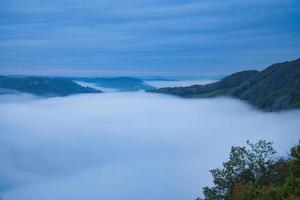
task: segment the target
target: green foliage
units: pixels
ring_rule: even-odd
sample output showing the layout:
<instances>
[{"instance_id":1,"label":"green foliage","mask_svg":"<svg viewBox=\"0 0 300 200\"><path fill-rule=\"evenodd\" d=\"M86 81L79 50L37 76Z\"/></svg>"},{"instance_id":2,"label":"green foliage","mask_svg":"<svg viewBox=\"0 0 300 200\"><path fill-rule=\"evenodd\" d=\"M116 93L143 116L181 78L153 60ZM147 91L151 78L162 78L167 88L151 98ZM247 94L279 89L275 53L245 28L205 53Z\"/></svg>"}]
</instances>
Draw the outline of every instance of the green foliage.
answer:
<instances>
[{"instance_id":1,"label":"green foliage","mask_svg":"<svg viewBox=\"0 0 300 200\"><path fill-rule=\"evenodd\" d=\"M287 158L276 158L275 156L276 152L273 147L271 142L267 142L262 140L254 144L247 142L247 147L232 147L228 161L223 163L223 168L211 170L215 187L204 187L203 190L205 200L274 200L300 200L300 143L291 149L291 155Z\"/></svg>"}]
</instances>

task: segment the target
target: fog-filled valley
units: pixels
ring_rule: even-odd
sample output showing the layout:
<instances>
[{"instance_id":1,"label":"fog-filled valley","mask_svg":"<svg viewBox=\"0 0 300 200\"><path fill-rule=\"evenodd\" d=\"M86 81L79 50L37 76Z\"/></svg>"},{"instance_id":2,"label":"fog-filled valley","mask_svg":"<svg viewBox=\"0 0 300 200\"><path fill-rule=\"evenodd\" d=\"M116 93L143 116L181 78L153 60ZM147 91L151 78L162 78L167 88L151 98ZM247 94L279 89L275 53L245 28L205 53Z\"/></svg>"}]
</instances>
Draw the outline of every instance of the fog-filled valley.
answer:
<instances>
[{"instance_id":1,"label":"fog-filled valley","mask_svg":"<svg viewBox=\"0 0 300 200\"><path fill-rule=\"evenodd\" d=\"M285 155L291 146L295 144L299 138L300 111L262 112L238 100L227 98L201 99L187 99L166 95L141 92L125 92L119 93L86 94L51 98L40 98L29 95L17 94L0 96L0 155L1 159L0 170L0 198L7 200L54 200L87 200L102 199L111 200L124 199L137 200L170 199L174 200L193 199L201 195L203 185L212 185L209 170L220 166L223 160L227 158L229 150L232 145L243 145L248 140L255 142L261 139L273 141L279 155Z\"/></svg>"},{"instance_id":2,"label":"fog-filled valley","mask_svg":"<svg viewBox=\"0 0 300 200\"><path fill-rule=\"evenodd\" d=\"M0 200L300 200L300 23L300 0L232 0L226 1L212 0L48 0L0 0Z\"/></svg>"}]
</instances>

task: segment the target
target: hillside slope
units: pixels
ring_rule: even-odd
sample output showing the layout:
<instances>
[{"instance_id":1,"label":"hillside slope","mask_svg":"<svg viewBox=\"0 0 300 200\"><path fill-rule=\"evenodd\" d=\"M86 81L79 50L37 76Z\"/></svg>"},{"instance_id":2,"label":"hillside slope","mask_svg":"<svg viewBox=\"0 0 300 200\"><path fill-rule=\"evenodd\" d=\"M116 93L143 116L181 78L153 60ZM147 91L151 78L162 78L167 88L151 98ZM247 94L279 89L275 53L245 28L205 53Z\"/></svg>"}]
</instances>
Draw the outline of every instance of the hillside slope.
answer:
<instances>
[{"instance_id":1,"label":"hillside slope","mask_svg":"<svg viewBox=\"0 0 300 200\"><path fill-rule=\"evenodd\" d=\"M194 97L201 98L206 97L229 96L244 100L262 109L269 111L274 111L278 110L300 108L300 59L298 59L293 61L274 64L270 66L261 72L254 70L238 72L228 76L217 82L205 85L195 85L187 87L163 88L152 90L152 92L163 93L181 96L184 97Z\"/></svg>"},{"instance_id":2,"label":"hillside slope","mask_svg":"<svg viewBox=\"0 0 300 200\"><path fill-rule=\"evenodd\" d=\"M105 77L107 78L102 77L98 77L96 78L72 78L72 80L95 84L97 86L105 88L111 88L118 89L118 91L129 91L148 90L152 89L154 88L148 85L142 80L137 78L127 77Z\"/></svg>"},{"instance_id":3,"label":"hillside slope","mask_svg":"<svg viewBox=\"0 0 300 200\"><path fill-rule=\"evenodd\" d=\"M280 63L272 65L259 73L258 75L244 82L238 89L234 91L233 96L241 99L246 100L255 105L259 107L263 108L267 110L276 110L287 109L300 108L300 59L289 62Z\"/></svg>"},{"instance_id":4,"label":"hillside slope","mask_svg":"<svg viewBox=\"0 0 300 200\"><path fill-rule=\"evenodd\" d=\"M45 96L49 97L54 96L65 96L74 94L85 93L98 93L102 92L88 87L83 87L72 81L66 79L58 78L36 77L24 77L20 78L7 76L0 76L0 88L8 90L16 90L16 91L28 93L41 96Z\"/></svg>"},{"instance_id":5,"label":"hillside slope","mask_svg":"<svg viewBox=\"0 0 300 200\"><path fill-rule=\"evenodd\" d=\"M255 70L252 70L248 71L238 72L230 75L219 81L212 83L204 85L194 85L186 87L160 88L156 90L153 90L154 92L171 94L186 97L212 97L221 95L225 95L229 94L238 87L246 80L250 79L253 76L257 75L259 72Z\"/></svg>"}]
</instances>

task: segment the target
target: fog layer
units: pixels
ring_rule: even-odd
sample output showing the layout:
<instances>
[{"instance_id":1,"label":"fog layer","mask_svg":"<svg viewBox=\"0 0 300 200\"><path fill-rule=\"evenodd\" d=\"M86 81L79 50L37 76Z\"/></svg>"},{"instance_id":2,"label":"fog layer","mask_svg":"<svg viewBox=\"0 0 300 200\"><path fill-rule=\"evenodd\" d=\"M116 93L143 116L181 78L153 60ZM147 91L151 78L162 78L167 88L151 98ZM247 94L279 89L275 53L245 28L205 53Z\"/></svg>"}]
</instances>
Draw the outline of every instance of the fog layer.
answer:
<instances>
[{"instance_id":1,"label":"fog layer","mask_svg":"<svg viewBox=\"0 0 300 200\"><path fill-rule=\"evenodd\" d=\"M198 80L153 80L145 81L147 84L151 86L156 88L169 87L181 87L195 85L201 85L211 83L216 81L218 80L212 79L202 79Z\"/></svg>"},{"instance_id":2,"label":"fog layer","mask_svg":"<svg viewBox=\"0 0 300 200\"><path fill-rule=\"evenodd\" d=\"M300 112L296 111L276 113L266 113L258 111L239 101L231 99L186 99L156 94L136 93L115 93L84 95L80 95L61 98L39 99L27 97L20 101L21 96L0 96L0 196L5 200L64 200L68 199L77 200L115 200L119 199L132 200L157 200L170 199L174 200L193 199L201 194L203 186L211 184L209 169L221 166L222 161L226 161L231 145L243 145L248 140L254 142L260 139L273 141L280 154L285 154L291 145L295 144L299 138Z\"/></svg>"}]
</instances>

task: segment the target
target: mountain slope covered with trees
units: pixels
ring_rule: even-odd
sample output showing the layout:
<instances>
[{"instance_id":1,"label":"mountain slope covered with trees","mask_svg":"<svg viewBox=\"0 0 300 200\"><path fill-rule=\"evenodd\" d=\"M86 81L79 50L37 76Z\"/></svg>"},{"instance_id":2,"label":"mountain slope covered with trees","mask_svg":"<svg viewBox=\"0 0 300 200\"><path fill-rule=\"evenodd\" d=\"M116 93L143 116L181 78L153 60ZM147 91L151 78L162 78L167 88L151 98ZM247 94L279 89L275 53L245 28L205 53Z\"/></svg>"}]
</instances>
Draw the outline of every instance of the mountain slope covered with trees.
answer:
<instances>
[{"instance_id":1,"label":"mountain slope covered with trees","mask_svg":"<svg viewBox=\"0 0 300 200\"><path fill-rule=\"evenodd\" d=\"M28 93L40 96L45 96L49 97L54 96L65 96L74 94L85 93L100 93L101 91L92 88L80 86L80 85L70 80L61 78L34 77L16 77L4 76L0 76L0 88L7 90L11 90Z\"/></svg>"},{"instance_id":2,"label":"mountain slope covered with trees","mask_svg":"<svg viewBox=\"0 0 300 200\"><path fill-rule=\"evenodd\" d=\"M92 83L100 87L109 88L114 88L119 90L120 91L133 91L144 90L148 90L155 89L149 85L148 85L142 80L137 78L127 77L106 77L86 78L80 78L76 77L78 78L72 78L72 80L85 82L90 83Z\"/></svg>"},{"instance_id":3,"label":"mountain slope covered with trees","mask_svg":"<svg viewBox=\"0 0 300 200\"><path fill-rule=\"evenodd\" d=\"M229 96L244 100L255 106L268 111L274 111L278 110L300 108L300 59L298 59L293 61L274 64L262 71L251 70L234 73L217 82L204 85L195 85L187 87L161 88L156 90L152 90L152 92L163 93L192 98L216 97L221 96Z\"/></svg>"}]
</instances>

